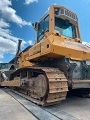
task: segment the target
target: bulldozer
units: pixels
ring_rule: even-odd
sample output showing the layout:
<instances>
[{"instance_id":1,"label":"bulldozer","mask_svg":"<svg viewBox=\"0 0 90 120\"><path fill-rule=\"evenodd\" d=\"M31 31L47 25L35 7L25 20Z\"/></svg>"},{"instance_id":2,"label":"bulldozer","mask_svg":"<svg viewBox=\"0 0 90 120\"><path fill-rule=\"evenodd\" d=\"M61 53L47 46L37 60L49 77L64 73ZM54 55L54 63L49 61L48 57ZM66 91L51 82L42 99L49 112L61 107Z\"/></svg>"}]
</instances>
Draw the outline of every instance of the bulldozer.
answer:
<instances>
[{"instance_id":1,"label":"bulldozer","mask_svg":"<svg viewBox=\"0 0 90 120\"><path fill-rule=\"evenodd\" d=\"M52 5L47 12L39 21L32 24L34 29L37 33L36 43L29 49L26 51L19 54L18 61L18 69L13 72L8 79L0 83L2 87L3 86L10 86L15 88L16 87L18 91L22 92L23 93L28 96L31 101L38 104L43 106L55 104L62 101L66 99L67 93L70 90L79 90L85 92L89 90L90 88L90 47L86 45L82 44L82 40L81 39L77 15L75 13L63 6L56 5Z\"/></svg>"}]
</instances>

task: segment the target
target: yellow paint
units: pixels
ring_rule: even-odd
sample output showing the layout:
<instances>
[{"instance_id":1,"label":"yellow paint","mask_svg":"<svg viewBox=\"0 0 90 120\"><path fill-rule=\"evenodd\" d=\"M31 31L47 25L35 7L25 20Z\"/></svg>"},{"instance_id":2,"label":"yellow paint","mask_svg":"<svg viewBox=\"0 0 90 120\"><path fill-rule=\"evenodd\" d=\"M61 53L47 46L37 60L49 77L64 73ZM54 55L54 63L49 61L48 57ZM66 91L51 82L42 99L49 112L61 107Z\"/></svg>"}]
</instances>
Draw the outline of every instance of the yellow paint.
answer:
<instances>
[{"instance_id":1,"label":"yellow paint","mask_svg":"<svg viewBox=\"0 0 90 120\"><path fill-rule=\"evenodd\" d=\"M75 25L76 31L76 33L78 38L72 39L56 33L58 32L54 30L55 23L54 22L54 7L61 8L66 8L61 6L55 5L54 5L50 7L49 12L49 32L45 33L45 35L43 39L38 43L37 43L31 48L27 51L21 54L20 60L19 63L19 67L28 66L33 66L31 65L36 64L32 62L37 62L41 60L42 62L42 60L46 60L50 58L52 59L60 57L66 57L76 60L90 60L90 48L85 45L82 44L79 30L78 21L74 22L72 19L71 22ZM66 17L65 15L64 17Z\"/></svg>"}]
</instances>

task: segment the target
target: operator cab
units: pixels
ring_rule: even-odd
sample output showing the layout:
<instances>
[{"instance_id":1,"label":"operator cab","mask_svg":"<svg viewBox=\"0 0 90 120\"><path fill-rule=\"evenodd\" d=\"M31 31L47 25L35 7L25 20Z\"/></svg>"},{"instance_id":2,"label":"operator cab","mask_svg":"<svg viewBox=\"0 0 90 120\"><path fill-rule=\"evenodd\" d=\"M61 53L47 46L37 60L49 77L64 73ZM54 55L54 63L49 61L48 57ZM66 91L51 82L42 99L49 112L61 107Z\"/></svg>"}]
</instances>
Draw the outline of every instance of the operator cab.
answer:
<instances>
[{"instance_id":1,"label":"operator cab","mask_svg":"<svg viewBox=\"0 0 90 120\"><path fill-rule=\"evenodd\" d=\"M61 35L69 38L74 39L78 42L81 42L80 37L79 29L78 24L78 19L76 14L64 7L62 6L55 5L51 6L49 10L40 20L40 21L35 23L34 26L34 27L37 32L37 42L41 41L44 37L44 34L47 32L51 32L55 31Z\"/></svg>"}]
</instances>

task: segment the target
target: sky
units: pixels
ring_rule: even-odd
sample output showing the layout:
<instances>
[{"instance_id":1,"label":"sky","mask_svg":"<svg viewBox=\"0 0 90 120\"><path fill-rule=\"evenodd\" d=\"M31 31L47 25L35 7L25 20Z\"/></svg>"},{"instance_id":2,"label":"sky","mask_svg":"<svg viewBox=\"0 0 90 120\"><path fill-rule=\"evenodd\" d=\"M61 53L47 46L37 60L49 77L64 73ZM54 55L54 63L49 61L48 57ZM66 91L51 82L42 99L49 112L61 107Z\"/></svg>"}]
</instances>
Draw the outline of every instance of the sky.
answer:
<instances>
[{"instance_id":1,"label":"sky","mask_svg":"<svg viewBox=\"0 0 90 120\"><path fill-rule=\"evenodd\" d=\"M26 48L27 46L32 45L35 43L35 39L36 33L33 28L31 24L34 22L38 21L45 13L51 5L56 4L67 7L68 8L76 13L78 17L80 30L81 36L83 42L90 43L90 0L0 0L0 62L9 62L15 55L17 47L18 39L22 39L22 50Z\"/></svg>"}]
</instances>

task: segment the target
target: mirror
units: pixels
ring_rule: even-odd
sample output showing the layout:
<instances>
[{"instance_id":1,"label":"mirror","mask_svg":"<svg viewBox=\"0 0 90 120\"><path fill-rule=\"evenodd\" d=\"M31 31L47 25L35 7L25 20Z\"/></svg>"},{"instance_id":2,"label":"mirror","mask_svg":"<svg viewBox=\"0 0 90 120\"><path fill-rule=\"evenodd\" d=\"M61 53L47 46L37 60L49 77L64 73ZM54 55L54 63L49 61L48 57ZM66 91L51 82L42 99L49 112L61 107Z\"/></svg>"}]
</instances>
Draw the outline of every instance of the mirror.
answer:
<instances>
[{"instance_id":1,"label":"mirror","mask_svg":"<svg viewBox=\"0 0 90 120\"><path fill-rule=\"evenodd\" d=\"M37 31L38 29L38 22L34 22L36 23L32 23L33 28Z\"/></svg>"}]
</instances>

